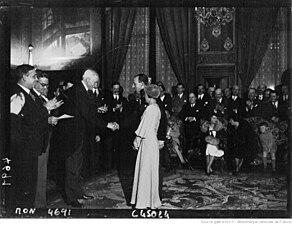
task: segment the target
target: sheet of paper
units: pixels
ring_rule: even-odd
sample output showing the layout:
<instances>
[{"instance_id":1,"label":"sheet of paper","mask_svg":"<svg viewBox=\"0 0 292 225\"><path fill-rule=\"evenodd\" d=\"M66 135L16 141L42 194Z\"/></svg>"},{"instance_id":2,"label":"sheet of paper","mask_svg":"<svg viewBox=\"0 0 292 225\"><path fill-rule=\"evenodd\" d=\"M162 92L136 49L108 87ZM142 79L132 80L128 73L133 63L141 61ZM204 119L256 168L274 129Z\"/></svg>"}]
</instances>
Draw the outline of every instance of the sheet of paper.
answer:
<instances>
[{"instance_id":1,"label":"sheet of paper","mask_svg":"<svg viewBox=\"0 0 292 225\"><path fill-rule=\"evenodd\" d=\"M73 118L75 117L67 114L63 114L62 116L58 117L58 120L63 119Z\"/></svg>"}]
</instances>

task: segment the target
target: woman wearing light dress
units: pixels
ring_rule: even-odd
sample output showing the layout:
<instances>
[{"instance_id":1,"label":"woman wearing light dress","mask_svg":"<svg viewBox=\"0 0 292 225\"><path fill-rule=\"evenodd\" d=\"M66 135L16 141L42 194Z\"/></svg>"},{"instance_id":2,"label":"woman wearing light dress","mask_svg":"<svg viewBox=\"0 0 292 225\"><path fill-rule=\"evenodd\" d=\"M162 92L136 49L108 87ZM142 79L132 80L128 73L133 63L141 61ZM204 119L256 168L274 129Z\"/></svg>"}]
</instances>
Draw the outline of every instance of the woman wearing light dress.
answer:
<instances>
[{"instance_id":1,"label":"woman wearing light dress","mask_svg":"<svg viewBox=\"0 0 292 225\"><path fill-rule=\"evenodd\" d=\"M144 88L145 94L145 101L149 104L145 110L143 114L138 128L135 133L136 133L136 137L134 141L134 149L138 151L135 168L133 187L132 192L131 203L135 208L140 209L144 209L149 208L153 209L158 208L162 205L159 196L159 146L157 136L157 132L161 115L159 107L156 102L156 100L159 96L160 93L158 85L150 84Z\"/></svg>"},{"instance_id":2,"label":"woman wearing light dress","mask_svg":"<svg viewBox=\"0 0 292 225\"><path fill-rule=\"evenodd\" d=\"M227 134L225 128L221 122L217 117L216 115L212 115L209 121L206 121L202 124L201 129L202 132L205 133L206 151L205 153L206 157L206 171L207 175L209 175L213 172L212 167L213 162L216 156L217 157L219 158L224 156L224 149L226 146L226 136Z\"/></svg>"}]
</instances>

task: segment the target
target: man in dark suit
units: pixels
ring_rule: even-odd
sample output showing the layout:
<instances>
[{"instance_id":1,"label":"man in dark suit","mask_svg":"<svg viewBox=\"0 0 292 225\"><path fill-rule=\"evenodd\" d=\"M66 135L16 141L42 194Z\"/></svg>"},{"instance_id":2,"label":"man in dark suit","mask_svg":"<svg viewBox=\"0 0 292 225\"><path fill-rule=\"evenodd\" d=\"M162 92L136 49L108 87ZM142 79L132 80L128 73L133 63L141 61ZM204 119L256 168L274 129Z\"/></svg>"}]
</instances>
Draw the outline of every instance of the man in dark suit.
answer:
<instances>
[{"instance_id":1,"label":"man in dark suit","mask_svg":"<svg viewBox=\"0 0 292 225\"><path fill-rule=\"evenodd\" d=\"M86 179L86 178L94 176L97 173L101 172L102 168L101 153L102 150L101 141L104 138L102 134L107 133L107 131L100 130L96 127L87 126L86 131L86 143L84 144L83 153L84 158L82 172L82 177ZM93 88L93 95L89 95L92 97L91 102L93 113L97 117L102 120L106 120L105 114L107 113L108 107L105 103L105 95L104 91L100 88L99 83L97 88Z\"/></svg>"},{"instance_id":2,"label":"man in dark suit","mask_svg":"<svg viewBox=\"0 0 292 225\"><path fill-rule=\"evenodd\" d=\"M276 122L277 122L280 120L278 119L283 120L284 118L285 110L283 106L279 100L279 96L277 92L273 90L272 90L270 94L270 101L266 103L265 104L262 108L261 112L259 114L260 116L269 121Z\"/></svg>"},{"instance_id":3,"label":"man in dark suit","mask_svg":"<svg viewBox=\"0 0 292 225\"><path fill-rule=\"evenodd\" d=\"M267 86L262 84L258 86L256 93L256 98L261 105L264 101L265 99L264 93L267 88Z\"/></svg>"},{"instance_id":4,"label":"man in dark suit","mask_svg":"<svg viewBox=\"0 0 292 225\"><path fill-rule=\"evenodd\" d=\"M165 87L161 81L159 82L157 82L157 84L160 88L160 95L158 99L159 103L160 101L161 106L163 106L164 110L169 112L170 114L172 111L172 99L170 94L165 92L166 91Z\"/></svg>"},{"instance_id":5,"label":"man in dark suit","mask_svg":"<svg viewBox=\"0 0 292 225\"><path fill-rule=\"evenodd\" d=\"M48 122L43 128L44 144L44 150L41 155L38 156L38 176L36 193L35 202L35 208L45 208L47 203L46 198L47 176L47 168L49 152L52 127L56 125L58 121L58 118L50 114L51 110L49 110ZM47 74L37 69L37 76L38 80L35 83L34 87L32 91L36 98L36 102L39 106L39 110L44 114L48 114L48 109L45 107L51 102L56 102L54 108L57 108L62 105L63 100L58 102L55 100L48 101L47 97L49 85L49 80Z\"/></svg>"},{"instance_id":6,"label":"man in dark suit","mask_svg":"<svg viewBox=\"0 0 292 225\"><path fill-rule=\"evenodd\" d=\"M256 90L253 88L249 88L248 93L247 99L245 100L244 117L246 118L255 117L253 116L258 116L260 111L261 106L260 102L256 99Z\"/></svg>"},{"instance_id":7,"label":"man in dark suit","mask_svg":"<svg viewBox=\"0 0 292 225\"><path fill-rule=\"evenodd\" d=\"M13 169L12 173L13 181L13 188L15 188L15 199L14 206L19 207L25 207L27 208L34 207L34 203L37 183L38 159L39 155L45 150L43 131L48 122L48 112L39 110L39 106L36 102L35 96L31 92L32 89L37 79L36 71L34 67L29 65L21 65L16 68L16 72L17 84L12 89L12 95L23 95L25 102L19 114L17 122L19 126L18 144L12 148L11 156L13 164ZM11 140L15 139L13 129L12 127Z\"/></svg>"},{"instance_id":8,"label":"man in dark suit","mask_svg":"<svg viewBox=\"0 0 292 225\"><path fill-rule=\"evenodd\" d=\"M280 116L282 120L288 121L289 119L289 110L291 107L291 103L289 93L288 85L286 84L282 84L281 89L281 93L279 97L279 105L281 110L281 114Z\"/></svg>"},{"instance_id":9,"label":"man in dark suit","mask_svg":"<svg viewBox=\"0 0 292 225\"><path fill-rule=\"evenodd\" d=\"M199 108L202 113L202 118L207 119L208 117L207 112L209 112L210 103L211 101L211 97L207 94L205 92L205 88L203 84L199 84L198 86L197 84L197 103Z\"/></svg>"},{"instance_id":10,"label":"man in dark suit","mask_svg":"<svg viewBox=\"0 0 292 225\"><path fill-rule=\"evenodd\" d=\"M229 109L229 103L228 99L224 98L223 95L222 90L219 88L218 87L215 91L215 97L211 103L210 110L209 116L210 115L214 113L219 117L223 118L228 119L228 116L230 112Z\"/></svg>"},{"instance_id":11,"label":"man in dark suit","mask_svg":"<svg viewBox=\"0 0 292 225\"><path fill-rule=\"evenodd\" d=\"M232 88L232 95L229 102L229 106L230 112L234 113L234 114L238 115L239 118L241 118L243 117L244 109L244 105L243 100L239 95L239 90L240 90L238 85L234 85Z\"/></svg>"},{"instance_id":12,"label":"man in dark suit","mask_svg":"<svg viewBox=\"0 0 292 225\"><path fill-rule=\"evenodd\" d=\"M203 116L202 112L199 105L197 103L197 99L194 93L193 92L189 94L189 99L188 103L184 104L178 116L183 122L184 126L184 130L186 142L183 151L183 155L188 158L188 150L192 149L194 144L194 138L199 137L200 131L200 120Z\"/></svg>"},{"instance_id":13,"label":"man in dark suit","mask_svg":"<svg viewBox=\"0 0 292 225\"><path fill-rule=\"evenodd\" d=\"M105 97L105 104L107 105L108 109L105 115L107 121L112 121L120 124L125 117L126 108L128 104L127 99L122 95L121 90L121 86L119 82L113 82L111 90ZM120 143L120 130L113 131L109 131L103 134L102 143L103 149L102 147L103 166L104 170L109 170L116 167L119 163L118 159Z\"/></svg>"},{"instance_id":14,"label":"man in dark suit","mask_svg":"<svg viewBox=\"0 0 292 225\"><path fill-rule=\"evenodd\" d=\"M98 85L99 81L99 75L94 70L86 69L82 77L82 81L74 85L72 88L68 89L67 97L64 105L63 112L69 115L73 116L73 118L59 121L58 127L62 130L59 141L60 158L61 157L65 158L65 184L66 202L73 207L83 207L78 200L83 198L85 200L94 198L92 196L84 194L80 182L80 174L82 167L82 162L83 158L82 151L83 145L85 141L86 127L97 127L101 130L105 130L108 128L113 130L118 129L118 125L115 123L108 123L95 116L96 109L93 108L91 102L92 89Z\"/></svg>"},{"instance_id":15,"label":"man in dark suit","mask_svg":"<svg viewBox=\"0 0 292 225\"><path fill-rule=\"evenodd\" d=\"M177 95L174 95L172 99L172 105L173 109L172 110L175 116L176 114L176 117L181 110L183 106L187 101L188 98L186 94L184 93L185 89L183 84L182 83L178 83L176 87L177 91Z\"/></svg>"}]
</instances>

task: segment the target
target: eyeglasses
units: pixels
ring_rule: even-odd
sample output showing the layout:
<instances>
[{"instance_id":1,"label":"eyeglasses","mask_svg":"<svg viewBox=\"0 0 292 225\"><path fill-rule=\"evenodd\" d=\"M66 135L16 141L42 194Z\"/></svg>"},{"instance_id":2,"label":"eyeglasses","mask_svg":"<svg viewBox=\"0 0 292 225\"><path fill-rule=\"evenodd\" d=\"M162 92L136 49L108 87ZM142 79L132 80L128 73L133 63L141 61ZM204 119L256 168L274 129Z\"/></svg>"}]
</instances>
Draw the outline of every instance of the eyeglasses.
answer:
<instances>
[{"instance_id":1,"label":"eyeglasses","mask_svg":"<svg viewBox=\"0 0 292 225\"><path fill-rule=\"evenodd\" d=\"M49 88L49 84L47 84L39 82L40 85L44 88Z\"/></svg>"}]
</instances>

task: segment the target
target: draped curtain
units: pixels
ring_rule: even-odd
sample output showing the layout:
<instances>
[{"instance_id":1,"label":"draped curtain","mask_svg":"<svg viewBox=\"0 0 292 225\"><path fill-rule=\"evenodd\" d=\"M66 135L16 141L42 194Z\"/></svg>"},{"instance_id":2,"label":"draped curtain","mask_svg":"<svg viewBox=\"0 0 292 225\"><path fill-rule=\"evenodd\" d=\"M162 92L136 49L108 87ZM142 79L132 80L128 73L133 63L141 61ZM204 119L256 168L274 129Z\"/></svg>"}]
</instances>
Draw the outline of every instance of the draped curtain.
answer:
<instances>
[{"instance_id":1,"label":"draped curtain","mask_svg":"<svg viewBox=\"0 0 292 225\"><path fill-rule=\"evenodd\" d=\"M287 68L287 51L288 45L287 47L288 42L287 37L287 8L280 8L278 13L277 20L275 25L263 59L260 67L254 79L251 84L252 87L257 87L262 84L268 85L266 87L274 88L281 83L281 77L283 73Z\"/></svg>"},{"instance_id":2,"label":"draped curtain","mask_svg":"<svg viewBox=\"0 0 292 225\"><path fill-rule=\"evenodd\" d=\"M172 93L172 89L177 83L177 79L170 63L169 58L166 51L165 50L161 36L157 22L156 23L156 81L160 81L164 84L167 93Z\"/></svg>"},{"instance_id":3,"label":"draped curtain","mask_svg":"<svg viewBox=\"0 0 292 225\"><path fill-rule=\"evenodd\" d=\"M157 21L166 52L167 52L170 62L178 81L183 83L187 90L192 90L194 84L196 73L196 53L195 49L196 43L195 21L194 12L192 8L185 8L187 7L176 8L172 7L162 8L157 7L156 10Z\"/></svg>"},{"instance_id":4,"label":"draped curtain","mask_svg":"<svg viewBox=\"0 0 292 225\"><path fill-rule=\"evenodd\" d=\"M104 80L103 81L103 87L109 89L112 83L118 81L123 67L129 45L135 20L136 12L136 8L132 7L125 8L117 7L111 8L106 8L105 14L103 19L103 41L104 45L102 45L102 72Z\"/></svg>"},{"instance_id":5,"label":"draped curtain","mask_svg":"<svg viewBox=\"0 0 292 225\"><path fill-rule=\"evenodd\" d=\"M247 90L252 81L255 77L259 69L267 48L277 17L278 8L238 8L236 16L237 41L237 65L238 73L242 83L242 90L245 91Z\"/></svg>"}]
</instances>

